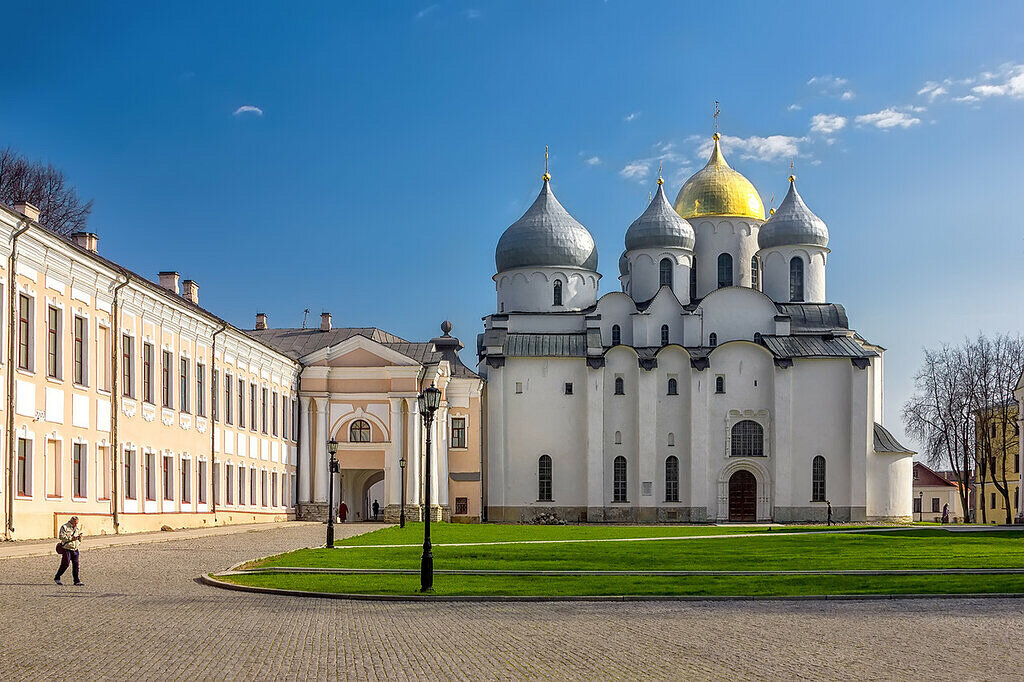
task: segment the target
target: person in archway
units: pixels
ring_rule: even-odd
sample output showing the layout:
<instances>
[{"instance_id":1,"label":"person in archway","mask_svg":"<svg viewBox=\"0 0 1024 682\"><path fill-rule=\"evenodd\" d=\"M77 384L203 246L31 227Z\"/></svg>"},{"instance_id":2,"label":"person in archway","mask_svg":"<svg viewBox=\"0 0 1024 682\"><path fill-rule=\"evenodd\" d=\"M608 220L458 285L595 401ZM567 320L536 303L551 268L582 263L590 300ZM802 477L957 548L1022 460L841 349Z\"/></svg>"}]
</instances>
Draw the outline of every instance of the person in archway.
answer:
<instances>
[{"instance_id":1,"label":"person in archway","mask_svg":"<svg viewBox=\"0 0 1024 682\"><path fill-rule=\"evenodd\" d=\"M949 509L948 503L944 505L942 511L942 524L948 524L950 520Z\"/></svg>"},{"instance_id":2,"label":"person in archway","mask_svg":"<svg viewBox=\"0 0 1024 682\"><path fill-rule=\"evenodd\" d=\"M377 521L379 513L380 508L378 500L374 499L372 506L372 510L374 521Z\"/></svg>"},{"instance_id":3,"label":"person in archway","mask_svg":"<svg viewBox=\"0 0 1024 682\"><path fill-rule=\"evenodd\" d=\"M833 518L833 512L832 507L830 501L826 501L827 507L827 526L835 525Z\"/></svg>"},{"instance_id":4,"label":"person in archway","mask_svg":"<svg viewBox=\"0 0 1024 682\"><path fill-rule=\"evenodd\" d=\"M342 524L346 521L348 513L348 508L345 502L341 501L339 505L338 512L338 516Z\"/></svg>"}]
</instances>

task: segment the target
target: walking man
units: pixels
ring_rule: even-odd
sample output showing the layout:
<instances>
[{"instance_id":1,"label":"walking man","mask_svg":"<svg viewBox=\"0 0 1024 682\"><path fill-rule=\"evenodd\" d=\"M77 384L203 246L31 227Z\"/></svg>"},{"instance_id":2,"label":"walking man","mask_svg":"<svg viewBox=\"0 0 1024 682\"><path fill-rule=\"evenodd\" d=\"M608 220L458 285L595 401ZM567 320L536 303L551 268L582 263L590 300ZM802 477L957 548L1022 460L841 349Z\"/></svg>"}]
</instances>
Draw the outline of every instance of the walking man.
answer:
<instances>
[{"instance_id":1,"label":"walking man","mask_svg":"<svg viewBox=\"0 0 1024 682\"><path fill-rule=\"evenodd\" d=\"M348 509L347 504L343 501L341 501L339 506L338 513L339 518L341 523L345 523L347 518L348 513Z\"/></svg>"},{"instance_id":2,"label":"walking man","mask_svg":"<svg viewBox=\"0 0 1024 682\"><path fill-rule=\"evenodd\" d=\"M832 507L830 501L826 501L827 507L827 525L829 526L834 525L833 516L833 512Z\"/></svg>"},{"instance_id":3,"label":"walking man","mask_svg":"<svg viewBox=\"0 0 1024 682\"><path fill-rule=\"evenodd\" d=\"M79 574L79 550L83 533L79 527L79 520L78 516L72 516L67 523L61 526L58 535L58 551L61 555L61 560L59 568L54 578L54 582L58 585L62 585L61 576L71 564L72 572L75 586L83 586Z\"/></svg>"},{"instance_id":4,"label":"walking man","mask_svg":"<svg viewBox=\"0 0 1024 682\"><path fill-rule=\"evenodd\" d=\"M375 499L372 505L372 510L374 521L377 521L380 507L378 502L379 501Z\"/></svg>"}]
</instances>

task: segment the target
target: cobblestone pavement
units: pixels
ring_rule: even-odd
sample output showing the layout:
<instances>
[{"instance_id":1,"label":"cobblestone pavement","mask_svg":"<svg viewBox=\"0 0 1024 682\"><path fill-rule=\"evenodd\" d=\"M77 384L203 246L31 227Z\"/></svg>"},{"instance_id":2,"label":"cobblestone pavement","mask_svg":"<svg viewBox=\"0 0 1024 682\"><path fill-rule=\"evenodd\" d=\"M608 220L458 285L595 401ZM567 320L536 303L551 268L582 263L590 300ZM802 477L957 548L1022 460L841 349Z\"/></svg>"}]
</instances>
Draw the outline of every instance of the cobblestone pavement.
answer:
<instances>
[{"instance_id":1,"label":"cobblestone pavement","mask_svg":"<svg viewBox=\"0 0 1024 682\"><path fill-rule=\"evenodd\" d=\"M202 586L193 580L199 573L225 569L237 561L319 543L324 527L312 525L139 545L83 550L83 588L53 586L56 557L14 558L0 561L0 678L159 679L616 679L745 678L804 679L839 678L1018 679L1024 659L1024 601L991 599L854 602L560 603L374 603L252 595Z\"/></svg>"}]
</instances>

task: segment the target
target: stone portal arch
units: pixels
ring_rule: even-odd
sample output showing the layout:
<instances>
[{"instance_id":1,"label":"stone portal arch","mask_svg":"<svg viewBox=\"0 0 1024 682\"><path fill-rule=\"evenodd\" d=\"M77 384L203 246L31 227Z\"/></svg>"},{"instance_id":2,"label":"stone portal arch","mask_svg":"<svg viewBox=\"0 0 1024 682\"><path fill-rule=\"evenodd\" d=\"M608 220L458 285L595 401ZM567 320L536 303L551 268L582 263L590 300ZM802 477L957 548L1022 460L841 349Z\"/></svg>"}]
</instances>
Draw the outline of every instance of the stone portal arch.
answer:
<instances>
[{"instance_id":1,"label":"stone portal arch","mask_svg":"<svg viewBox=\"0 0 1024 682\"><path fill-rule=\"evenodd\" d=\"M740 480L733 481L733 475L742 471L752 476L754 480L755 510L754 521L767 521L772 519L772 483L770 473L764 463L753 458L738 458L733 461L727 463L721 470L718 477L718 494L716 519L724 521L730 520L730 492L731 484L740 485Z\"/></svg>"}]
</instances>

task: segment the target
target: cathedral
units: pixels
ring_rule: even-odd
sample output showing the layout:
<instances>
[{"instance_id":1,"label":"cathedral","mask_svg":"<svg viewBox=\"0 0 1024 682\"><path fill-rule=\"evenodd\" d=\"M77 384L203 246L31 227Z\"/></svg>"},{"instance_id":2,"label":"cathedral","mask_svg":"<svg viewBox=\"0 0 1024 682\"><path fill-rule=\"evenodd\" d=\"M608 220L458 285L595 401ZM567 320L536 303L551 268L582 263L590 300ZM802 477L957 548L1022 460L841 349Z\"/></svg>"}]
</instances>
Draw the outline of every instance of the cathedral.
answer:
<instances>
[{"instance_id":1,"label":"cathedral","mask_svg":"<svg viewBox=\"0 0 1024 682\"><path fill-rule=\"evenodd\" d=\"M784 202L766 218L760 195L749 181L725 161L716 132L710 159L669 202L661 177L649 207L628 227L618 265L620 290L599 297L598 252L592 235L556 200L546 171L540 193L527 212L501 235L495 252L497 305L478 338L479 374L486 379L486 518L491 521L528 521L546 512L572 522L824 522L830 510L836 522L907 521L912 517L912 454L882 426L884 349L855 332L842 305L828 301L826 290L829 233L825 222L810 210L799 193L793 175Z\"/></svg>"}]
</instances>

